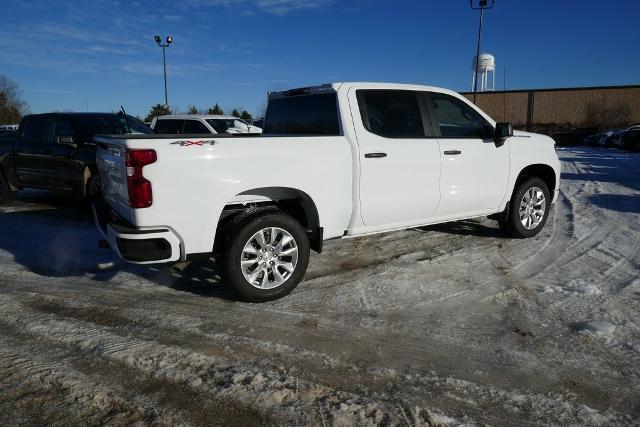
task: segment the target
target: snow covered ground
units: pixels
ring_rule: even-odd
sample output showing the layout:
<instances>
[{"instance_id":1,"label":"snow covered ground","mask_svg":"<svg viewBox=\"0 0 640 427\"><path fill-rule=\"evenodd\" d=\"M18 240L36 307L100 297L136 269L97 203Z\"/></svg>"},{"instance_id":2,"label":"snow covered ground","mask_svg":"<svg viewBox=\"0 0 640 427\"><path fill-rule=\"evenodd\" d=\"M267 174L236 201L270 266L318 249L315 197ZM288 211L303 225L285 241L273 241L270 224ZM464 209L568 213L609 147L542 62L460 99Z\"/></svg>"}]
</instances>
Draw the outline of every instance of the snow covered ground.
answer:
<instances>
[{"instance_id":1,"label":"snow covered ground","mask_svg":"<svg viewBox=\"0 0 640 427\"><path fill-rule=\"evenodd\" d=\"M178 423L183 424L260 423L334 425L390 425L535 424L627 425L639 422L640 410L640 155L612 150L580 147L561 150L563 173L560 196L542 233L531 240L504 239L492 220L474 220L355 239L327 242L324 254L313 255L305 281L287 299L256 305L236 302L233 294L218 282L213 263L192 264L180 275L162 267L136 267L119 262L110 251L97 248L97 236L88 211L80 203L38 192L23 193L13 205L0 207L0 424Z\"/></svg>"}]
</instances>

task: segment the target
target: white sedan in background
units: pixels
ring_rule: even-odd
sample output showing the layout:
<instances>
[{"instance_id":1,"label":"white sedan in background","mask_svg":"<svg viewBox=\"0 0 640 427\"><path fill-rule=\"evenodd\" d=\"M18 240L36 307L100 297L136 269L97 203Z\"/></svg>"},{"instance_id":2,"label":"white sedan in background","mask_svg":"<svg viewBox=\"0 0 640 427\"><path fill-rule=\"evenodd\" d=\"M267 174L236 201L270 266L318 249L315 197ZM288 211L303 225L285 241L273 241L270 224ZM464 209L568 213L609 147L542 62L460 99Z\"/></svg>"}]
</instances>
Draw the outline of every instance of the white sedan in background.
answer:
<instances>
[{"instance_id":1,"label":"white sedan in background","mask_svg":"<svg viewBox=\"0 0 640 427\"><path fill-rule=\"evenodd\" d=\"M241 119L233 116L217 115L164 115L153 119L150 126L156 134L216 134L220 133L233 134L249 134L262 133L262 129L252 125Z\"/></svg>"}]
</instances>

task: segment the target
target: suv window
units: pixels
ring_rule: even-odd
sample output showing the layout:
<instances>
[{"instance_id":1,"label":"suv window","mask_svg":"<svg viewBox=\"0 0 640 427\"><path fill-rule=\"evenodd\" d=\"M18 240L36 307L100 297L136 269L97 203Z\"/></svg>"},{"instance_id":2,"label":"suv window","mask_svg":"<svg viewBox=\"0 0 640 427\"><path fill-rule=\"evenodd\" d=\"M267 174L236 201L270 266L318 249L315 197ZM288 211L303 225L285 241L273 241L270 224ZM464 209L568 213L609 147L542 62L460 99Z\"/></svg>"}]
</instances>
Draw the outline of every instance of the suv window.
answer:
<instances>
[{"instance_id":1,"label":"suv window","mask_svg":"<svg viewBox=\"0 0 640 427\"><path fill-rule=\"evenodd\" d=\"M65 136L74 136L74 130L70 123L66 120L62 118L57 117L52 119L52 133L54 137Z\"/></svg>"},{"instance_id":2,"label":"suv window","mask_svg":"<svg viewBox=\"0 0 640 427\"><path fill-rule=\"evenodd\" d=\"M159 134L183 134L182 130L184 122L184 120L170 119L164 119L160 120L157 120L154 129L155 132Z\"/></svg>"},{"instance_id":3,"label":"suv window","mask_svg":"<svg viewBox=\"0 0 640 427\"><path fill-rule=\"evenodd\" d=\"M48 142L47 133L48 135L49 116L34 116L25 118L24 125L23 137L26 143L34 143L45 144Z\"/></svg>"},{"instance_id":4,"label":"suv window","mask_svg":"<svg viewBox=\"0 0 640 427\"><path fill-rule=\"evenodd\" d=\"M359 90L356 92L363 124L367 130L377 135L389 138L406 138L425 137L425 133L420 109L416 92L407 90Z\"/></svg>"},{"instance_id":5,"label":"suv window","mask_svg":"<svg viewBox=\"0 0 640 427\"><path fill-rule=\"evenodd\" d=\"M448 138L486 138L492 134L493 127L478 113L468 105L462 101L451 96L432 92L431 97L436 122L440 129L440 136Z\"/></svg>"},{"instance_id":6,"label":"suv window","mask_svg":"<svg viewBox=\"0 0 640 427\"><path fill-rule=\"evenodd\" d=\"M271 134L294 135L325 135L329 136L340 135L340 130L338 114L337 98L335 93L298 96L288 96L270 100L266 112L264 133Z\"/></svg>"},{"instance_id":7,"label":"suv window","mask_svg":"<svg viewBox=\"0 0 640 427\"><path fill-rule=\"evenodd\" d=\"M184 134L211 134L210 130L202 123L196 120L185 120L184 129Z\"/></svg>"},{"instance_id":8,"label":"suv window","mask_svg":"<svg viewBox=\"0 0 640 427\"><path fill-rule=\"evenodd\" d=\"M217 133L226 133L228 129L234 127L234 121L236 120L230 119L206 119L206 120L214 129Z\"/></svg>"}]
</instances>

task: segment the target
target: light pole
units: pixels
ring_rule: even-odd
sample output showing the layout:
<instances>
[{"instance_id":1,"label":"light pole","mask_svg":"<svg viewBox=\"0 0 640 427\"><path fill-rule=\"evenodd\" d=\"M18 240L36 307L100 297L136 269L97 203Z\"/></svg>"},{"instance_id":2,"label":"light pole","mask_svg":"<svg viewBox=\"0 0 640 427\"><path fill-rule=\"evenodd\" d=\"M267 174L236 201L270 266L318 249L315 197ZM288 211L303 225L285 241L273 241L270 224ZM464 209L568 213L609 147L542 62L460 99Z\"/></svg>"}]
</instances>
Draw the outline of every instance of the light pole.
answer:
<instances>
[{"instance_id":1,"label":"light pole","mask_svg":"<svg viewBox=\"0 0 640 427\"><path fill-rule=\"evenodd\" d=\"M476 61L475 66L474 73L474 79L473 100L474 104L476 103L477 83L477 75L479 67L479 57L481 42L481 37L483 22L483 18L484 10L493 8L496 0L469 0L471 8L476 10L480 9L479 25L477 41Z\"/></svg>"},{"instance_id":2,"label":"light pole","mask_svg":"<svg viewBox=\"0 0 640 427\"><path fill-rule=\"evenodd\" d=\"M167 91L167 82L166 61L166 57L165 48L169 47L173 40L172 36L166 36L166 44L163 44L160 36L156 35L155 34L154 39L158 46L162 48L163 56L164 83L165 107L168 108Z\"/></svg>"}]
</instances>

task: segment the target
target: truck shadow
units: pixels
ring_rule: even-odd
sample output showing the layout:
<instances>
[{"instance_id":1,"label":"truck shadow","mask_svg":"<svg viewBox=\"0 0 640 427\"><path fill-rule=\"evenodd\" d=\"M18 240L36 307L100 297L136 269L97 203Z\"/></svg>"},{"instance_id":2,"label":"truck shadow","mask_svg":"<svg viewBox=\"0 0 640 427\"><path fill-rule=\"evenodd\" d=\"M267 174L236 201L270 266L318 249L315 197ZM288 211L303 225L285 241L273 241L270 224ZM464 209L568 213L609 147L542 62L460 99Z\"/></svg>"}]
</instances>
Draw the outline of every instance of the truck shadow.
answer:
<instances>
[{"instance_id":1,"label":"truck shadow","mask_svg":"<svg viewBox=\"0 0 640 427\"><path fill-rule=\"evenodd\" d=\"M465 220L426 226L417 228L414 230L421 232L437 231L443 233L468 236L502 238L508 238L499 228L496 221L485 219L472 219L470 220Z\"/></svg>"},{"instance_id":2,"label":"truck shadow","mask_svg":"<svg viewBox=\"0 0 640 427\"><path fill-rule=\"evenodd\" d=\"M182 271L174 271L165 265L133 265L120 260L114 252L99 247L98 242L101 237L94 224L90 207L87 203L62 196L44 192L27 191L19 194L16 201L8 205L0 205L0 272L10 271L12 264L18 264L15 270L25 269L43 277L83 277L100 282L119 281L115 276L122 272L133 274L165 287L198 295L233 300L238 299L233 291L222 283L213 260L193 262Z\"/></svg>"},{"instance_id":3,"label":"truck shadow","mask_svg":"<svg viewBox=\"0 0 640 427\"><path fill-rule=\"evenodd\" d=\"M176 271L167 267L161 267L160 270L164 270L164 277L160 277L156 276L154 281L159 284L169 287L177 291L186 292L200 296L211 297L228 300L238 300L239 297L232 288L222 282L214 261L215 260L211 259L206 261L197 261L191 262L183 271ZM144 271L141 275L145 275Z\"/></svg>"}]
</instances>

